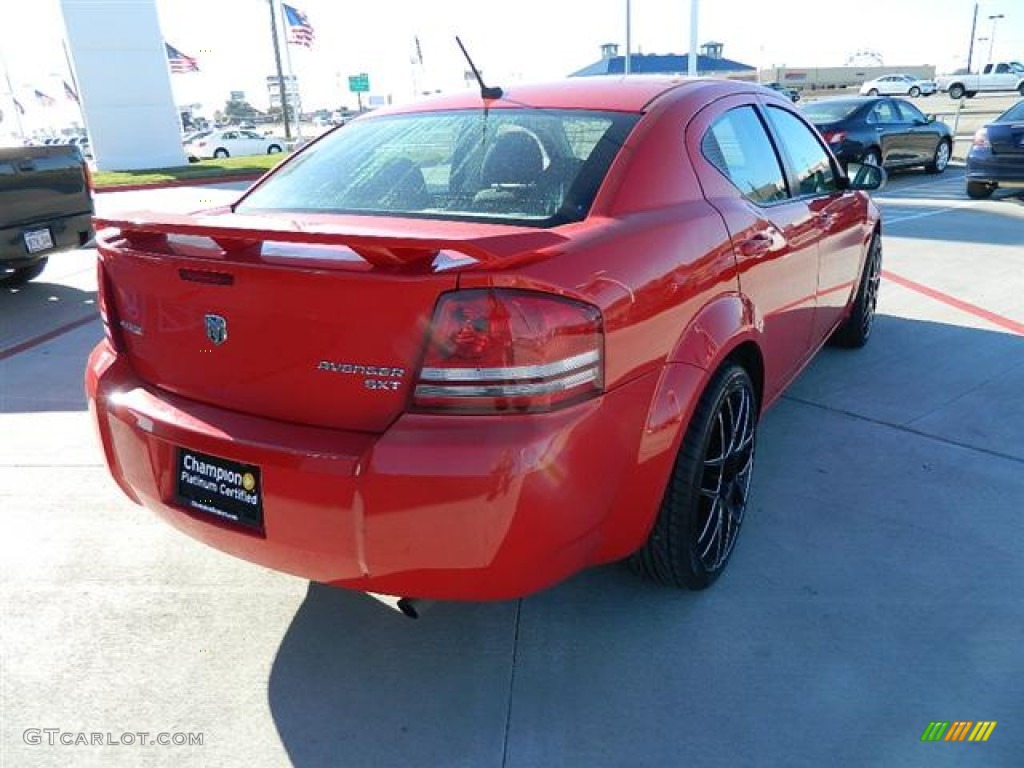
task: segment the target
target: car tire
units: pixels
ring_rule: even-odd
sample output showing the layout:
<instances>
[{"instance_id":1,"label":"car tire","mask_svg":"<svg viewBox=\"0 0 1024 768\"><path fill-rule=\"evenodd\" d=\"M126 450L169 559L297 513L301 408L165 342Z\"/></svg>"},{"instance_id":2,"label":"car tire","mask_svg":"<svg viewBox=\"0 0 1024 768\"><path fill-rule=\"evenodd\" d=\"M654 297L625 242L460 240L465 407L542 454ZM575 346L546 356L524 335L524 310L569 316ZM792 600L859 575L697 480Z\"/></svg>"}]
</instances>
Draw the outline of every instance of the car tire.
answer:
<instances>
[{"instance_id":1,"label":"car tire","mask_svg":"<svg viewBox=\"0 0 1024 768\"><path fill-rule=\"evenodd\" d=\"M847 348L860 348L866 345L873 327L881 276L882 248L881 239L877 231L872 237L854 301L849 315L835 330L829 340L832 345Z\"/></svg>"},{"instance_id":2,"label":"car tire","mask_svg":"<svg viewBox=\"0 0 1024 768\"><path fill-rule=\"evenodd\" d=\"M20 287L42 274L48 262L48 258L44 258L39 261L27 267L16 269L12 272L4 276L0 276L0 285L6 288Z\"/></svg>"},{"instance_id":3,"label":"car tire","mask_svg":"<svg viewBox=\"0 0 1024 768\"><path fill-rule=\"evenodd\" d=\"M965 94L966 98L971 99L972 99L977 95L977 91L966 91Z\"/></svg>"},{"instance_id":4,"label":"car tire","mask_svg":"<svg viewBox=\"0 0 1024 768\"><path fill-rule=\"evenodd\" d=\"M757 392L749 373L737 363L728 362L716 372L700 398L683 438L657 518L646 542L629 560L631 567L642 576L667 586L697 590L709 587L722 573L733 551L747 505L753 467L759 408Z\"/></svg>"},{"instance_id":5,"label":"car tire","mask_svg":"<svg viewBox=\"0 0 1024 768\"><path fill-rule=\"evenodd\" d=\"M1020 96L1024 97L1024 82L1022 82L1018 87L1017 91Z\"/></svg>"},{"instance_id":6,"label":"car tire","mask_svg":"<svg viewBox=\"0 0 1024 768\"><path fill-rule=\"evenodd\" d=\"M946 139L941 139L936 148L931 161L925 167L926 172L930 174L940 174L945 170L951 157L952 151L950 142Z\"/></svg>"},{"instance_id":7,"label":"car tire","mask_svg":"<svg viewBox=\"0 0 1024 768\"><path fill-rule=\"evenodd\" d=\"M963 98L966 93L966 90L963 85L959 84L954 84L950 86L948 91L950 98L956 100Z\"/></svg>"},{"instance_id":8,"label":"car tire","mask_svg":"<svg viewBox=\"0 0 1024 768\"><path fill-rule=\"evenodd\" d=\"M879 90L876 88L871 88L868 92L867 96L873 97L877 97L879 94Z\"/></svg>"},{"instance_id":9,"label":"car tire","mask_svg":"<svg viewBox=\"0 0 1024 768\"><path fill-rule=\"evenodd\" d=\"M268 147L267 152L269 154L274 154L282 152L281 146L276 144L272 144Z\"/></svg>"},{"instance_id":10,"label":"car tire","mask_svg":"<svg viewBox=\"0 0 1024 768\"><path fill-rule=\"evenodd\" d=\"M968 181L966 185L966 191L969 198L980 200L990 198L995 192L997 185L984 182Z\"/></svg>"},{"instance_id":11,"label":"car tire","mask_svg":"<svg viewBox=\"0 0 1024 768\"><path fill-rule=\"evenodd\" d=\"M881 167L882 163L880 152L877 148L869 148L862 156L860 160L861 164L868 165L873 165Z\"/></svg>"},{"instance_id":12,"label":"car tire","mask_svg":"<svg viewBox=\"0 0 1024 768\"><path fill-rule=\"evenodd\" d=\"M908 95L912 98L916 98L921 95L921 91L919 87L914 86L909 89Z\"/></svg>"},{"instance_id":13,"label":"car tire","mask_svg":"<svg viewBox=\"0 0 1024 768\"><path fill-rule=\"evenodd\" d=\"M214 151L213 156L214 158L218 159L229 158L229 152L225 149L219 148Z\"/></svg>"}]
</instances>

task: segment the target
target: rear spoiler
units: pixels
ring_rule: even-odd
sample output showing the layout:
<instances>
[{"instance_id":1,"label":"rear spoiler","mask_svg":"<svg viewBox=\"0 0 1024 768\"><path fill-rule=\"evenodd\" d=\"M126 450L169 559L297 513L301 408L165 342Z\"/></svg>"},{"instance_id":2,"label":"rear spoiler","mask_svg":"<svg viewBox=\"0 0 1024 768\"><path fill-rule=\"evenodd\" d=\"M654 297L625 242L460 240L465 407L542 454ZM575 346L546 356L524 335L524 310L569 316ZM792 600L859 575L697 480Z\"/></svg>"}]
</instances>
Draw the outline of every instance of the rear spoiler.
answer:
<instances>
[{"instance_id":1,"label":"rear spoiler","mask_svg":"<svg viewBox=\"0 0 1024 768\"><path fill-rule=\"evenodd\" d=\"M482 263L496 266L532 260L566 242L567 238L544 229L421 219L343 216L328 222L287 217L265 217L215 212L184 214L145 211L122 214L117 217L97 217L93 220L101 248L119 235L140 246L172 236L208 237L226 252L239 255L243 252L256 254L265 242L347 247L375 267L409 266L431 261L442 251L455 251ZM439 236L437 231L452 230L452 236Z\"/></svg>"}]
</instances>

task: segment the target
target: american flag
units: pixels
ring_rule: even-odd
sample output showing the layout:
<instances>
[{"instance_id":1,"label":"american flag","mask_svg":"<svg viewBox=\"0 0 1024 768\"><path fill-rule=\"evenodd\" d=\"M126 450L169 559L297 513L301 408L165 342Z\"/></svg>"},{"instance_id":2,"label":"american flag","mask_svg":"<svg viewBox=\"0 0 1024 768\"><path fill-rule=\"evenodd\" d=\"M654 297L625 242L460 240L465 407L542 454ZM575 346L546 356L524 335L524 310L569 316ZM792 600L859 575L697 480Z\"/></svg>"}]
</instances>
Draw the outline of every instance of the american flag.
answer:
<instances>
[{"instance_id":1,"label":"american flag","mask_svg":"<svg viewBox=\"0 0 1024 768\"><path fill-rule=\"evenodd\" d=\"M79 103L79 98L77 94L73 88L69 85L67 81L63 81L64 94L67 99L76 102L74 103Z\"/></svg>"},{"instance_id":2,"label":"american flag","mask_svg":"<svg viewBox=\"0 0 1024 768\"><path fill-rule=\"evenodd\" d=\"M287 29L287 42L311 48L315 39L314 29L305 14L293 7L282 3Z\"/></svg>"},{"instance_id":3,"label":"american flag","mask_svg":"<svg viewBox=\"0 0 1024 768\"><path fill-rule=\"evenodd\" d=\"M34 89L34 96L40 106L47 107L52 107L55 103L55 99L52 97L37 89Z\"/></svg>"},{"instance_id":4,"label":"american flag","mask_svg":"<svg viewBox=\"0 0 1024 768\"><path fill-rule=\"evenodd\" d=\"M165 43L166 52L170 67L171 72L175 74L194 72L199 72L198 64L196 59L188 56L169 44Z\"/></svg>"}]
</instances>

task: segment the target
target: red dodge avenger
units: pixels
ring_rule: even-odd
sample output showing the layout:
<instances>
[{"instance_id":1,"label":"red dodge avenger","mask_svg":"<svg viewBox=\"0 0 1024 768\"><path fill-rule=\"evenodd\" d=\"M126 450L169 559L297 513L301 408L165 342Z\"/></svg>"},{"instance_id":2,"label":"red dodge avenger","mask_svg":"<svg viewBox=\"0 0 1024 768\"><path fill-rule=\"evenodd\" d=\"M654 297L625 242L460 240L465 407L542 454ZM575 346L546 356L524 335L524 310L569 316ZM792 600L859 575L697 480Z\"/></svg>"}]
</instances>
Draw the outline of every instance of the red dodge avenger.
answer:
<instances>
[{"instance_id":1,"label":"red dodge avenger","mask_svg":"<svg viewBox=\"0 0 1024 768\"><path fill-rule=\"evenodd\" d=\"M186 216L146 213L98 221L100 305L106 334L89 359L85 384L110 472L126 495L194 538L238 557L319 582L407 599L509 599L543 589L589 566L627 558L639 572L667 585L699 589L713 583L729 561L748 505L759 418L824 343L861 347L872 330L881 264L880 215L864 190L877 189L885 177L877 168L842 170L816 132L783 96L752 84L712 80L594 77L450 96L373 113L332 131L288 159L229 206Z\"/></svg>"}]
</instances>

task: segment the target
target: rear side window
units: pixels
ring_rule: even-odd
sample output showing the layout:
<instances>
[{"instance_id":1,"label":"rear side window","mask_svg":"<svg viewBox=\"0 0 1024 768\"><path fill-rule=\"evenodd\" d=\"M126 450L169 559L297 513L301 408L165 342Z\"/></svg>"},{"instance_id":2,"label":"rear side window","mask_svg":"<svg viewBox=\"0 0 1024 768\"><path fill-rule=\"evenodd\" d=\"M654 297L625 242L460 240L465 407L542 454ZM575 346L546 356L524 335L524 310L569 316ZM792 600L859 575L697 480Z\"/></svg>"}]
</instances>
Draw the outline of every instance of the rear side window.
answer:
<instances>
[{"instance_id":1,"label":"rear side window","mask_svg":"<svg viewBox=\"0 0 1024 768\"><path fill-rule=\"evenodd\" d=\"M1024 121L1024 101L1022 101L1012 107L997 119L997 122L1001 122Z\"/></svg>"},{"instance_id":2,"label":"rear side window","mask_svg":"<svg viewBox=\"0 0 1024 768\"><path fill-rule=\"evenodd\" d=\"M769 118L795 174L799 196L827 194L837 191L838 185L834 170L828 155L813 131L794 115L777 107L768 107Z\"/></svg>"},{"instance_id":3,"label":"rear side window","mask_svg":"<svg viewBox=\"0 0 1024 768\"><path fill-rule=\"evenodd\" d=\"M715 121L702 139L702 154L724 175L732 182L747 199L759 205L768 205L788 199L788 192L782 170L773 145L760 118L752 107L746 106L730 110Z\"/></svg>"},{"instance_id":4,"label":"rear side window","mask_svg":"<svg viewBox=\"0 0 1024 768\"><path fill-rule=\"evenodd\" d=\"M615 155L639 116L631 114L570 110L495 109L420 113L367 118L352 122L315 143L258 186L238 204L237 211L294 211L394 215L444 219L477 220L546 226L584 219Z\"/></svg>"}]
</instances>

